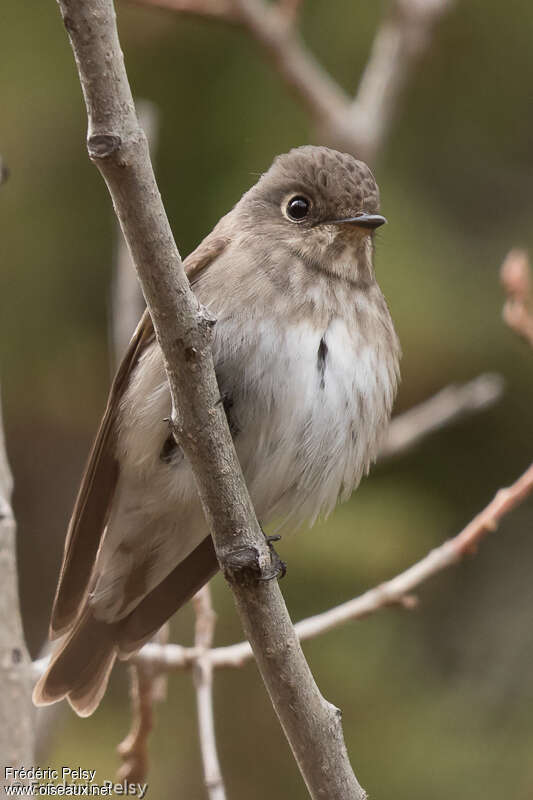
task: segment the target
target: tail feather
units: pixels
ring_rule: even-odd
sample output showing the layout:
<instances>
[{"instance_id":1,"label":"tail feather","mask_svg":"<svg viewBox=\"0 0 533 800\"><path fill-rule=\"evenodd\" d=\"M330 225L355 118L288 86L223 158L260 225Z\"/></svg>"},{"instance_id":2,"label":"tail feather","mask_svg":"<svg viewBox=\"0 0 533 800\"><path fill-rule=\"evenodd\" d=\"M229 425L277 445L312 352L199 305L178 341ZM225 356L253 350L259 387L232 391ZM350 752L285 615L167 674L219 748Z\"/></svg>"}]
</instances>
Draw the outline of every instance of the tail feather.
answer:
<instances>
[{"instance_id":1,"label":"tail feather","mask_svg":"<svg viewBox=\"0 0 533 800\"><path fill-rule=\"evenodd\" d=\"M48 705L66 698L79 716L89 716L97 707L106 689L110 673L116 657L116 625L103 623L92 616L90 608L86 607L71 632L60 645L49 666L34 688L33 700L36 705Z\"/></svg>"},{"instance_id":2,"label":"tail feather","mask_svg":"<svg viewBox=\"0 0 533 800\"><path fill-rule=\"evenodd\" d=\"M35 687L33 694L33 702L39 706L51 704L66 698L77 714L82 717L91 715L99 704L106 690L110 674L117 655L121 658L127 658L153 636L163 623L214 575L219 568L211 538L207 538L182 562L125 618L110 623L95 618L90 603L86 604L71 631L61 642L48 668Z\"/></svg>"},{"instance_id":3,"label":"tail feather","mask_svg":"<svg viewBox=\"0 0 533 800\"><path fill-rule=\"evenodd\" d=\"M120 658L127 658L149 640L158 629L207 582L215 575L219 567L211 536L207 536L195 550L186 558L147 596L141 602L122 623L117 631L117 642Z\"/></svg>"}]
</instances>

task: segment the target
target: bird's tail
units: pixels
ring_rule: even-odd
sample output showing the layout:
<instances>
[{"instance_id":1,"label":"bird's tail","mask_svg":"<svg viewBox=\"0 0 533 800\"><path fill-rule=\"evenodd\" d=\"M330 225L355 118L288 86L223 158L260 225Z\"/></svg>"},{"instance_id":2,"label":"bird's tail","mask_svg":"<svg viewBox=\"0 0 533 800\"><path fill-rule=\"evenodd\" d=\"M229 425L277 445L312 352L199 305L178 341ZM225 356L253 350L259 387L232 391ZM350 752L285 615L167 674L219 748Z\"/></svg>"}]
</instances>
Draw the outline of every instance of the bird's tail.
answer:
<instances>
[{"instance_id":1,"label":"bird's tail","mask_svg":"<svg viewBox=\"0 0 533 800\"><path fill-rule=\"evenodd\" d=\"M105 693L109 677L117 654L116 641L116 625L97 620L92 614L90 607L86 606L72 630L60 645L45 673L40 678L34 689L33 696L34 703L39 706L52 704L65 697L78 715L84 717L93 713Z\"/></svg>"},{"instance_id":2,"label":"bird's tail","mask_svg":"<svg viewBox=\"0 0 533 800\"><path fill-rule=\"evenodd\" d=\"M147 641L175 611L191 598L218 571L218 564L211 537L207 536L199 546L186 558L153 590L139 604L127 617L111 622L96 619L88 599L72 629L59 644L49 666L36 685L33 694L33 702L39 706L51 704L66 698L79 716L90 716L98 706L105 692L110 674L116 658L127 659Z\"/></svg>"}]
</instances>

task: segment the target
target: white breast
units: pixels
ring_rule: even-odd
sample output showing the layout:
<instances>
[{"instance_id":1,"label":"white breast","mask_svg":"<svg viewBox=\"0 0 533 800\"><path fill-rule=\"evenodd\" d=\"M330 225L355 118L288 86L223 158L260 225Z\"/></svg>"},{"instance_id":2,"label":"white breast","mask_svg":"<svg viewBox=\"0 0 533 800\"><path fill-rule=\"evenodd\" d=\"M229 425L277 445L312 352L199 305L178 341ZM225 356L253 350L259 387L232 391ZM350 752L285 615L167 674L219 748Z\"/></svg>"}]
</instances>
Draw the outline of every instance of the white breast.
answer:
<instances>
[{"instance_id":1,"label":"white breast","mask_svg":"<svg viewBox=\"0 0 533 800\"><path fill-rule=\"evenodd\" d=\"M234 423L239 430L236 446L258 515L264 523L277 519L287 523L313 522L318 514L330 512L339 498L347 499L378 452L380 436L390 415L397 378L380 358L382 341L368 343L357 329L349 330L346 321L338 317L332 320L324 332L306 321L282 325L273 317L230 331L226 327L238 324L226 322L220 333L215 359L221 390L232 394ZM227 349L227 342L239 342L247 350L245 357L239 347Z\"/></svg>"}]
</instances>

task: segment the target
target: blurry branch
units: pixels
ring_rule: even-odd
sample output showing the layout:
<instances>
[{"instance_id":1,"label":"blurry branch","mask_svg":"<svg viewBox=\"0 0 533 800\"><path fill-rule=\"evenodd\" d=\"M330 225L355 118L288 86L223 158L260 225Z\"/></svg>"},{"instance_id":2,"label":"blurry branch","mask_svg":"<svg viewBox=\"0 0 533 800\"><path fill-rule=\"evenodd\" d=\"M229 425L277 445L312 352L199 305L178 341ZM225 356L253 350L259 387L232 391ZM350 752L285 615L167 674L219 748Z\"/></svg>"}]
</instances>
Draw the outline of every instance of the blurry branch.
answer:
<instances>
[{"instance_id":1,"label":"blurry branch","mask_svg":"<svg viewBox=\"0 0 533 800\"><path fill-rule=\"evenodd\" d=\"M32 677L31 662L26 648L19 601L16 543L16 524L11 504L13 482L6 451L0 396L0 612L0 753L2 757L0 787L4 788L14 782L6 768L30 767L33 763L34 751L34 736L33 732L34 710L31 701ZM0 154L0 185L6 180L9 172Z\"/></svg>"},{"instance_id":2,"label":"blurry branch","mask_svg":"<svg viewBox=\"0 0 533 800\"><path fill-rule=\"evenodd\" d=\"M153 726L153 703L166 698L166 675L154 675L148 664L131 664L129 670L131 711L131 726L128 735L117 747L117 751L123 762L116 776L119 781L126 780L131 783L142 782L146 779L149 767L149 736ZM115 367L120 363L132 335L145 308L145 302L126 241L117 219L117 249L113 276L111 325L113 363ZM154 103L140 98L136 105L138 121L146 136L148 146L153 158L157 147L158 123L158 110ZM169 624L165 624L153 639L161 645L168 641Z\"/></svg>"},{"instance_id":3,"label":"blurry branch","mask_svg":"<svg viewBox=\"0 0 533 800\"><path fill-rule=\"evenodd\" d=\"M348 150L358 157L373 163L381 150L389 132L403 92L414 69L430 45L434 28L454 0L393 0L378 29L355 97L351 97L322 67L304 43L295 27L299 12L303 4L301 0L278 0L272 4L263 0L134 0L139 4L154 6L240 25L265 53L284 82L303 105L313 120L318 133L325 142Z\"/></svg>"},{"instance_id":4,"label":"blurry branch","mask_svg":"<svg viewBox=\"0 0 533 800\"><path fill-rule=\"evenodd\" d=\"M145 307L144 299L126 243L119 225L117 224L116 254L112 282L112 305L110 323L110 336L112 343L110 350L110 361L113 371L122 358L134 330ZM68 707L64 702L36 708L35 743L36 757L45 762L60 723ZM140 99L137 105L139 122L145 133L152 153L157 146L158 118L157 107L148 100ZM46 659L52 649L51 643L47 640L41 649L39 660ZM133 706L135 710L141 707L135 700L136 690L132 688L131 693ZM138 680L132 676L131 681Z\"/></svg>"},{"instance_id":5,"label":"blurry branch","mask_svg":"<svg viewBox=\"0 0 533 800\"><path fill-rule=\"evenodd\" d=\"M475 553L478 545L485 536L496 529L501 519L523 501L533 490L533 464L526 472L509 487L498 491L493 500L457 535L433 550L402 573L357 597L325 612L298 622L294 627L301 642L316 637L342 624L359 619L386 607L396 604L410 609L416 605L416 600L411 593L431 577L463 559L465 555ZM138 661L150 663L153 668L163 671L170 671L189 667L198 657L198 650L171 644L159 647L148 643L135 657ZM209 656L213 668L238 667L252 659L252 651L247 641L211 650Z\"/></svg>"},{"instance_id":6,"label":"blurry branch","mask_svg":"<svg viewBox=\"0 0 533 800\"><path fill-rule=\"evenodd\" d=\"M386 438L382 446L379 457L382 460L402 454L432 433L463 418L493 405L502 395L504 388L504 379L498 374L485 373L462 385L449 385L424 402L393 418L389 426Z\"/></svg>"},{"instance_id":7,"label":"blurry branch","mask_svg":"<svg viewBox=\"0 0 533 800\"><path fill-rule=\"evenodd\" d=\"M503 310L503 318L507 325L533 347L533 296L531 284L531 270L528 256L526 251L515 249L510 251L502 265L500 275L507 298Z\"/></svg>"},{"instance_id":8,"label":"blurry branch","mask_svg":"<svg viewBox=\"0 0 533 800\"><path fill-rule=\"evenodd\" d=\"M349 130L359 152L371 163L381 151L391 127L400 99L417 64L430 46L434 29L445 12L451 7L453 0L393 0L375 36L370 55L359 84L356 96L351 107Z\"/></svg>"},{"instance_id":9,"label":"blurry branch","mask_svg":"<svg viewBox=\"0 0 533 800\"><path fill-rule=\"evenodd\" d=\"M0 185L6 181L9 176L9 171L1 155L0 156Z\"/></svg>"},{"instance_id":10,"label":"blurry branch","mask_svg":"<svg viewBox=\"0 0 533 800\"><path fill-rule=\"evenodd\" d=\"M111 325L112 340L113 366L119 364L125 352L134 331L145 308L145 303L132 259L120 227L117 220L117 247L113 277ZM144 130L152 157L157 147L158 129L159 124L158 115L158 110L155 104L145 99L139 99L136 104L137 112L140 126Z\"/></svg>"},{"instance_id":11,"label":"blurry branch","mask_svg":"<svg viewBox=\"0 0 533 800\"><path fill-rule=\"evenodd\" d=\"M196 695L199 735L203 766L204 778L209 800L225 800L226 796L225 789L217 752L213 708L213 667L210 655L213 642L216 615L212 607L211 596L209 585L205 585L192 599L196 617L195 632L195 648L198 654L193 664L193 677Z\"/></svg>"},{"instance_id":12,"label":"blurry branch","mask_svg":"<svg viewBox=\"0 0 533 800\"><path fill-rule=\"evenodd\" d=\"M233 12L232 5L232 0L133 0L139 4L152 6L188 14L194 16L211 18L229 23L233 23L237 24L238 21Z\"/></svg>"},{"instance_id":13,"label":"blurry branch","mask_svg":"<svg viewBox=\"0 0 533 800\"><path fill-rule=\"evenodd\" d=\"M154 722L154 703L165 701L167 694L167 678L165 674L157 670L149 663L132 662L129 666L130 684L131 724L129 733L116 749L123 763L117 773L117 779L120 783L125 780L131 783L141 783L146 781L149 769L149 750L148 746L149 738ZM167 622L152 640L155 645L162 647L167 646L169 627Z\"/></svg>"},{"instance_id":14,"label":"blurry branch","mask_svg":"<svg viewBox=\"0 0 533 800\"><path fill-rule=\"evenodd\" d=\"M73 50L88 114L87 152L106 182L138 273L163 356L171 395L173 432L191 465L222 570L231 587L247 638L251 642L261 675L312 798L327 797L331 800L362 800L365 796L352 770L344 742L339 711L322 697L301 649L276 580L271 580L271 553L257 520L241 471L219 395L211 354L214 319L200 306L190 288L157 187L144 134L137 119L117 31L113 0L58 0Z\"/></svg>"},{"instance_id":15,"label":"blurry branch","mask_svg":"<svg viewBox=\"0 0 533 800\"><path fill-rule=\"evenodd\" d=\"M19 604L16 546L16 524L11 505L13 482L6 452L1 409L0 405L0 626L0 752L2 756L0 787L15 783L6 768L30 767L33 763L33 734L34 712L31 700L32 678L30 661L25 642ZM5 174L0 161L0 175Z\"/></svg>"}]
</instances>

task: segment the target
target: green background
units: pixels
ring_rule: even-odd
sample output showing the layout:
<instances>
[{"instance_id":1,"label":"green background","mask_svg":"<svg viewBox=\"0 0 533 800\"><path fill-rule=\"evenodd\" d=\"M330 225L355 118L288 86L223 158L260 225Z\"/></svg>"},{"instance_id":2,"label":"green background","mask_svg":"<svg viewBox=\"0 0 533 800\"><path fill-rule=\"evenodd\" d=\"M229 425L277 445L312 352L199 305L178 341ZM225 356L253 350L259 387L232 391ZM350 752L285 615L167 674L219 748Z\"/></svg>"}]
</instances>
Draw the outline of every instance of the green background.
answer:
<instances>
[{"instance_id":1,"label":"green background","mask_svg":"<svg viewBox=\"0 0 533 800\"><path fill-rule=\"evenodd\" d=\"M445 385L489 370L504 374L507 392L497 406L432 437L406 456L376 468L354 497L325 523L281 542L279 551L290 567L282 588L294 620L325 609L396 573L465 525L499 487L512 481L531 461L533 354L501 324L500 262L511 245L532 245L533 7L525 0L503 6L494 0L466 0L455 5L436 30L434 42L408 85L383 154L374 166L389 224L377 241L377 270L403 344L402 385L397 410L407 408ZM37 654L44 637L67 522L84 461L104 403L109 381L108 319L115 232L112 210L104 185L85 155L85 112L70 48L54 1L2 3L0 151L11 169L10 181L0 190L0 348L5 420L16 488L23 614L30 647ZM375 800L447 800L451 797L524 800L533 796L532 501L516 510L482 546L478 555L423 586L417 611L386 610L306 644L305 651L324 696L342 708L346 741L359 779ZM188 254L279 152L316 139L306 115L245 34L219 25L121 3L117 11L133 92L157 103L161 119L156 172L181 253ZM215 695L218 742L229 799L304 798L307 794L253 665L216 675ZM152 741L151 798L204 798L191 677L181 673L170 677L168 701L159 708ZM303 36L323 63L348 91L354 92L385 5L307 0L302 21ZM99 782L112 777L118 761L113 750L128 726L127 683L121 666L99 711L87 721L63 715L42 762L96 768ZM213 590L218 613L217 644L242 638L229 591L218 577ZM173 640L191 642L192 614L187 608L174 619Z\"/></svg>"}]
</instances>

